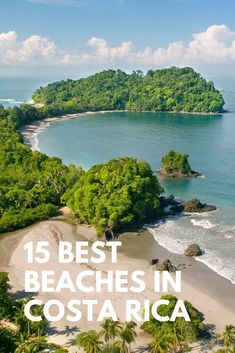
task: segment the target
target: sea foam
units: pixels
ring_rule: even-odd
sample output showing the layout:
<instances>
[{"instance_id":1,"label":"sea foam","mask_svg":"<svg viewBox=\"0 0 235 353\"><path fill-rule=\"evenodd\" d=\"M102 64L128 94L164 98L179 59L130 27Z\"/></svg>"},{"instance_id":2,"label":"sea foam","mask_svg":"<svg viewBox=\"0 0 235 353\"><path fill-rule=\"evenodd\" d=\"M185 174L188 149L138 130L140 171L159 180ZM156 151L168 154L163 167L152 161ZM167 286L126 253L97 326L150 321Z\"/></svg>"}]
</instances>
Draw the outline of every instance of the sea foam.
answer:
<instances>
[{"instance_id":1,"label":"sea foam","mask_svg":"<svg viewBox=\"0 0 235 353\"><path fill-rule=\"evenodd\" d=\"M207 219L202 215L194 216L174 217L170 217L167 221L147 226L156 241L162 246L173 253L184 254L186 248L193 243L197 243L202 249L204 254L201 256L196 258L196 260L201 262L218 274L226 278L235 284L235 260L234 256L235 250L235 235L234 224L226 223L225 214L220 211L216 214L207 215Z\"/></svg>"},{"instance_id":2,"label":"sea foam","mask_svg":"<svg viewBox=\"0 0 235 353\"><path fill-rule=\"evenodd\" d=\"M210 220L206 219L201 220L191 219L191 223L196 226L201 227L205 229L210 229L215 227L216 225L210 222Z\"/></svg>"}]
</instances>

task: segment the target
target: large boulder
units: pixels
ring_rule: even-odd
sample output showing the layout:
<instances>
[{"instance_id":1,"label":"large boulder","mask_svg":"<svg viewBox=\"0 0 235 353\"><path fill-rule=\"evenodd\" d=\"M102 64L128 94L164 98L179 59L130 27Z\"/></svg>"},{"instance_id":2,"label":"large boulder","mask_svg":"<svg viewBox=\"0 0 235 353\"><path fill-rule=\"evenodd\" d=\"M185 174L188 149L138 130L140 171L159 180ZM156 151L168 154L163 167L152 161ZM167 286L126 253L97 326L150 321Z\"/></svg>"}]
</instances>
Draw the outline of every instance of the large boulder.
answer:
<instances>
[{"instance_id":1,"label":"large boulder","mask_svg":"<svg viewBox=\"0 0 235 353\"><path fill-rule=\"evenodd\" d=\"M191 244L185 251L185 255L191 257L200 256L202 255L202 251L199 245L197 244Z\"/></svg>"},{"instance_id":2,"label":"large boulder","mask_svg":"<svg viewBox=\"0 0 235 353\"><path fill-rule=\"evenodd\" d=\"M169 259L165 259L167 260L164 260L155 265L154 269L158 271L162 271L175 272L177 269L171 262Z\"/></svg>"},{"instance_id":3,"label":"large boulder","mask_svg":"<svg viewBox=\"0 0 235 353\"><path fill-rule=\"evenodd\" d=\"M200 200L196 199L191 199L193 200L187 201L184 204L184 212L195 212L199 213L206 212L210 212L216 210L216 207L212 205L209 205L201 203Z\"/></svg>"}]
</instances>

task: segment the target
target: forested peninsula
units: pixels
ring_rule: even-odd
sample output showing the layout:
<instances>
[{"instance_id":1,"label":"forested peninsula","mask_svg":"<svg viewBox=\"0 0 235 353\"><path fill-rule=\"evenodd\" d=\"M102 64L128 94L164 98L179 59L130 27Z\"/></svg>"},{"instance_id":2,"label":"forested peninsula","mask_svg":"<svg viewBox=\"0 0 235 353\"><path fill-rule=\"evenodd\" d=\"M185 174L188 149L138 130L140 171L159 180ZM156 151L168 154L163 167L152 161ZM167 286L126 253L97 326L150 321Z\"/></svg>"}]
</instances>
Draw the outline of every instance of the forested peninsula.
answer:
<instances>
[{"instance_id":1,"label":"forested peninsula","mask_svg":"<svg viewBox=\"0 0 235 353\"><path fill-rule=\"evenodd\" d=\"M121 109L159 111L212 112L222 112L224 101L222 96L214 87L213 83L207 82L191 68L171 68L162 70L150 71L144 76L140 70L129 75L120 70L108 70L78 81L68 80L51 84L44 88L38 89L33 96L35 102L44 104L40 107L24 104L19 107L7 109L0 105L0 233L17 229L58 214L60 207L66 204L71 208L79 221L92 224L96 227L97 233L101 234L108 229L113 229L129 223L144 221L160 212L159 196L163 191L148 164L128 157L114 160L102 165L93 167L87 172L76 166L65 166L59 158L50 158L37 151L33 151L23 143L23 138L19 131L21 127L35 121L42 120L49 116L58 116L65 113L76 113L84 111L117 110Z\"/></svg>"},{"instance_id":2,"label":"forested peninsula","mask_svg":"<svg viewBox=\"0 0 235 353\"><path fill-rule=\"evenodd\" d=\"M52 115L90 111L113 110L147 111L160 112L211 113L219 113L223 112L224 100L220 92L215 89L213 81L208 82L198 73L191 68L187 67L183 68L171 67L172 68L157 70L150 70L145 74L138 70L128 74L120 70L107 70L88 77L77 80L69 80L52 83L43 88L39 88L33 95L34 102L43 105L42 112Z\"/></svg>"}]
</instances>

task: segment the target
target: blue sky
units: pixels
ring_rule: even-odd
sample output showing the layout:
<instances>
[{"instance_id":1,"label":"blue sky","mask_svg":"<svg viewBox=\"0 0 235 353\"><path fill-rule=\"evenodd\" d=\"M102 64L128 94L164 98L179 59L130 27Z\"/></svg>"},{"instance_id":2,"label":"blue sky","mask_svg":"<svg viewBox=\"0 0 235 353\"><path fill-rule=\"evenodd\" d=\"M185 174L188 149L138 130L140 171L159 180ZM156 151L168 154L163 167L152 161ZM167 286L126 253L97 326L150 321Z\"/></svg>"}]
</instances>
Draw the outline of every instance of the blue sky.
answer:
<instances>
[{"instance_id":1,"label":"blue sky","mask_svg":"<svg viewBox=\"0 0 235 353\"><path fill-rule=\"evenodd\" d=\"M41 72L45 75L49 72L60 72L62 67L67 74L82 71L88 73L110 67L120 67L129 71L138 68L144 69L163 67L174 65L189 65L206 72L212 72L219 73L222 67L228 71L235 66L235 0L230 0L9 0L0 2L0 73L5 72L32 74L40 68Z\"/></svg>"}]
</instances>

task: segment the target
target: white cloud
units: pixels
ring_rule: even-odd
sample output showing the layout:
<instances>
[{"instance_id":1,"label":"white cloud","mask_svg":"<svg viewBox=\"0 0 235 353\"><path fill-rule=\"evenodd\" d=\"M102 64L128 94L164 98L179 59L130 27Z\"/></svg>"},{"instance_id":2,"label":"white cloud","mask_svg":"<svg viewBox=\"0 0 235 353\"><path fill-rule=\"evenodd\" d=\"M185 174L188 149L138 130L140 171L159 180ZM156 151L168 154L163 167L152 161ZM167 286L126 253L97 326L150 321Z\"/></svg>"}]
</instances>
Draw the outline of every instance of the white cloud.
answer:
<instances>
[{"instance_id":1,"label":"white cloud","mask_svg":"<svg viewBox=\"0 0 235 353\"><path fill-rule=\"evenodd\" d=\"M186 43L182 41L171 42L166 48L159 47L155 48L148 47L139 51L135 50L133 42L127 41L115 47L110 46L105 38L91 37L87 43L88 49L84 52L75 51L71 52L66 52L59 49L54 42L45 37L33 35L20 42L15 31L0 34L0 64L9 66L18 65L43 65L66 66L73 65L77 66L84 65L90 65L99 67L132 66L134 68L162 67L172 65L191 65L203 63L217 64L220 63L235 63L235 33L225 25L212 25L204 32L193 34L190 42Z\"/></svg>"},{"instance_id":2,"label":"white cloud","mask_svg":"<svg viewBox=\"0 0 235 353\"><path fill-rule=\"evenodd\" d=\"M227 26L223 25L214 25L209 27L206 31L201 33L193 34L193 40L189 44L185 54L186 58L196 60L200 60L201 58L205 61L210 62L224 62L235 59L235 32L231 31Z\"/></svg>"},{"instance_id":3,"label":"white cloud","mask_svg":"<svg viewBox=\"0 0 235 353\"><path fill-rule=\"evenodd\" d=\"M102 60L105 59L109 59L113 60L117 58L124 58L131 54L132 49L133 45L132 42L124 42L118 47L109 48L107 41L105 39L96 37L92 37L88 42L89 46L95 49L95 53L98 58Z\"/></svg>"},{"instance_id":4,"label":"white cloud","mask_svg":"<svg viewBox=\"0 0 235 353\"><path fill-rule=\"evenodd\" d=\"M36 35L33 35L21 42L17 40L17 35L15 31L11 31L9 32L0 34L0 64L6 65L35 64L52 64L56 57L59 53L59 51L56 47L55 43L51 41L47 38Z\"/></svg>"}]
</instances>

